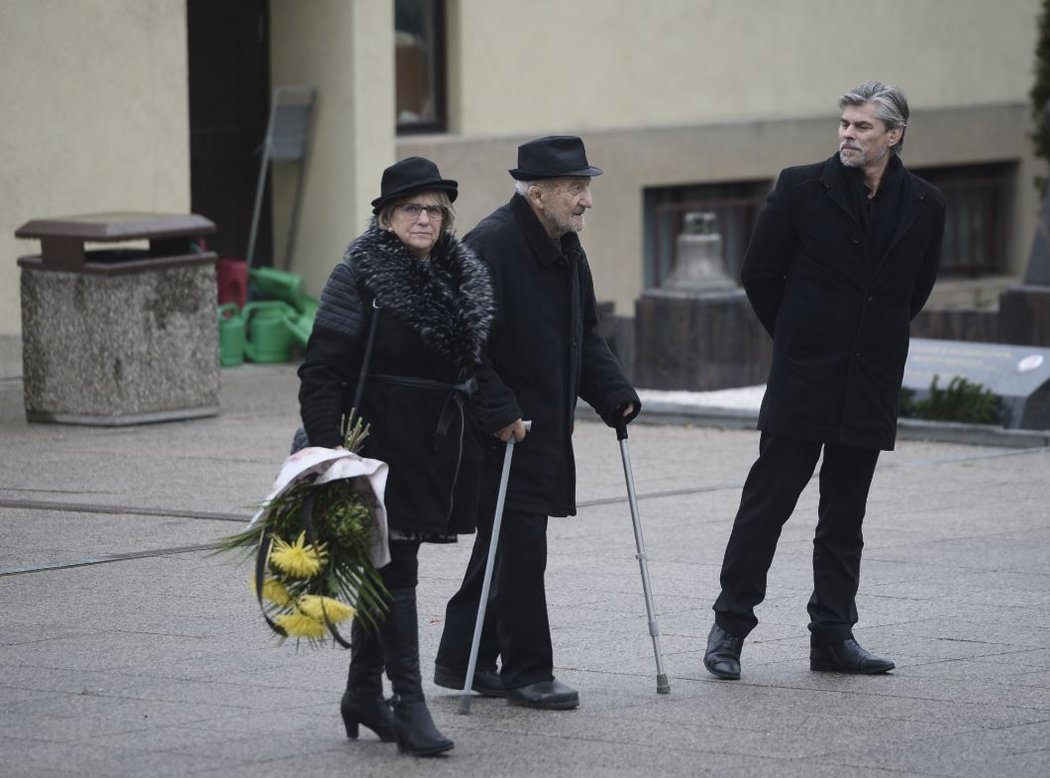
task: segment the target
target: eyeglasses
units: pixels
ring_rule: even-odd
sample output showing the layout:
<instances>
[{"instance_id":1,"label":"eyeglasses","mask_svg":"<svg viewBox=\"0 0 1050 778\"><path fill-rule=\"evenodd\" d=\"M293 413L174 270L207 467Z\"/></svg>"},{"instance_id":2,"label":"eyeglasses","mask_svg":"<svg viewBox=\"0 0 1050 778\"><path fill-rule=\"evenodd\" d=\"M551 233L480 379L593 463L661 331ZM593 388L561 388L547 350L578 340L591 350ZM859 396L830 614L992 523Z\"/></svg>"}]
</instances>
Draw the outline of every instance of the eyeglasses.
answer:
<instances>
[{"instance_id":1,"label":"eyeglasses","mask_svg":"<svg viewBox=\"0 0 1050 778\"><path fill-rule=\"evenodd\" d=\"M444 215L444 207L437 205L424 206L416 203L405 203L398 206L402 214L410 219L415 220L419 218L421 212L425 211L430 220L436 221L442 219Z\"/></svg>"}]
</instances>

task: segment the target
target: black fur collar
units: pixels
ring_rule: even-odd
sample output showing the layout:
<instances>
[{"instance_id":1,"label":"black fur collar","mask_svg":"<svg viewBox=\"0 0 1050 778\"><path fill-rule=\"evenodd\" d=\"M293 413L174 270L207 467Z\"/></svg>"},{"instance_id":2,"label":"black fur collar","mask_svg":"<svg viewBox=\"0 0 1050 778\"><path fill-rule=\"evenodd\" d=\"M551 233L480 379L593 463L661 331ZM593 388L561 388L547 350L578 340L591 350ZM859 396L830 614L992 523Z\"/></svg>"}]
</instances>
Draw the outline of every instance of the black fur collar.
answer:
<instances>
[{"instance_id":1,"label":"black fur collar","mask_svg":"<svg viewBox=\"0 0 1050 778\"><path fill-rule=\"evenodd\" d=\"M357 265L362 279L375 296L376 304L395 313L400 320L419 333L425 342L466 370L472 371L482 359L494 312L494 295L487 267L471 250L452 236L443 235L434 248L428 261L421 261L391 232L381 229L373 218L367 230L347 248L345 260Z\"/></svg>"}]
</instances>

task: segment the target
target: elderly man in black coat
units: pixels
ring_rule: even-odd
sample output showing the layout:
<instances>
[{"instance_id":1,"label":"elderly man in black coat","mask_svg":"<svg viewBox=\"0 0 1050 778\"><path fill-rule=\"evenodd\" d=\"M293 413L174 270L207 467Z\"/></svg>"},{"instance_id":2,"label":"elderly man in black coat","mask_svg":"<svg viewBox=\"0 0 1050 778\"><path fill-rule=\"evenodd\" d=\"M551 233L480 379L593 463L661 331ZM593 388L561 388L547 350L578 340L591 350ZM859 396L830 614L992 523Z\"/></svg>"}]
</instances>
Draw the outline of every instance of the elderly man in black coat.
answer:
<instances>
[{"instance_id":1,"label":"elderly man in black coat","mask_svg":"<svg viewBox=\"0 0 1050 778\"><path fill-rule=\"evenodd\" d=\"M521 441L516 448L506 496L492 589L473 688L489 696L506 696L511 704L544 709L568 709L579 705L579 693L553 678L553 655L544 586L547 517L575 515L575 465L571 438L577 397L588 401L611 427L620 419L633 420L641 402L604 340L597 334L597 312L591 272L577 233L592 202L589 182L603 171L588 164L582 139L574 136L552 136L520 145L517 168L509 171L517 183L512 200L481 221L463 240L490 266L497 298L496 313L488 348L488 369L479 372L479 393L486 411L490 442L485 461L477 537L461 587L447 605L446 621L436 661L435 683L448 688L463 688L481 591L506 440ZM523 419L532 420L527 438ZM497 654L502 660L499 675L496 671Z\"/></svg>"},{"instance_id":2,"label":"elderly man in black coat","mask_svg":"<svg viewBox=\"0 0 1050 778\"><path fill-rule=\"evenodd\" d=\"M773 339L773 359L758 424L761 433L758 458L747 477L721 571L721 589L703 663L715 677L739 679L742 641L757 624L754 608L764 599L767 575L780 534L823 451L813 556L814 588L808 604L812 670L868 674L888 672L895 663L865 651L851 632L858 619L855 601L859 583L863 517L879 451L894 448L899 396L909 343L909 323L927 301L937 273L945 218L941 192L908 171L899 158L909 113L904 93L893 87L869 81L840 98L839 152L824 162L784 170L760 215L742 269L742 282L756 314Z\"/></svg>"}]
</instances>

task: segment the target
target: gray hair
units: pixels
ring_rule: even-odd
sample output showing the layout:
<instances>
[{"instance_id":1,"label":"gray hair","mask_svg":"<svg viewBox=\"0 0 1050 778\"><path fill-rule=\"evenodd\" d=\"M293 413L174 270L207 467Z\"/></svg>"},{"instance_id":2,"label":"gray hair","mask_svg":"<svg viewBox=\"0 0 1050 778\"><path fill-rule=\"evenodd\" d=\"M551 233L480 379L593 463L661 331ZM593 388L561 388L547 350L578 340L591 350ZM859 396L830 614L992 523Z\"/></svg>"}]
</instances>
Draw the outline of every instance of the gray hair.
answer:
<instances>
[{"instance_id":1,"label":"gray hair","mask_svg":"<svg viewBox=\"0 0 1050 778\"><path fill-rule=\"evenodd\" d=\"M848 105L858 106L870 103L874 105L876 117L884 122L888 129L901 129L901 137L891 150L894 154L900 154L903 146L907 122L910 114L906 97L901 89L875 81L869 81L842 95L839 101L840 111Z\"/></svg>"},{"instance_id":2,"label":"gray hair","mask_svg":"<svg viewBox=\"0 0 1050 778\"><path fill-rule=\"evenodd\" d=\"M536 181L516 180L515 185L515 192L523 197L527 198L529 189L540 184Z\"/></svg>"},{"instance_id":3,"label":"gray hair","mask_svg":"<svg viewBox=\"0 0 1050 778\"><path fill-rule=\"evenodd\" d=\"M383 206L376 218L378 225L383 229L388 229L395 210L402 204L408 202L412 197L422 194L428 194L434 197L442 208L444 213L441 228L442 232L451 235L454 227L455 213L450 197L446 192L439 190L423 190L398 199Z\"/></svg>"}]
</instances>

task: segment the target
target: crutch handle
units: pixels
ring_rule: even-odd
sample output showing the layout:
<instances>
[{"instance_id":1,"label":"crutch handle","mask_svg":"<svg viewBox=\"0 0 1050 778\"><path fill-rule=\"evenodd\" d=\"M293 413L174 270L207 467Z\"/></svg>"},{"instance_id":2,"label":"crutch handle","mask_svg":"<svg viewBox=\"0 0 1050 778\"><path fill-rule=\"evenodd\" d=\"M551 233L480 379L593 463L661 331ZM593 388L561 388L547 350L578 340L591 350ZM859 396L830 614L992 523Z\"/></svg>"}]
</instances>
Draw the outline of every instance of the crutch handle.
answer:
<instances>
[{"instance_id":1,"label":"crutch handle","mask_svg":"<svg viewBox=\"0 0 1050 778\"><path fill-rule=\"evenodd\" d=\"M628 439L627 422L622 416L617 421L615 427L618 441L623 441Z\"/></svg>"}]
</instances>

